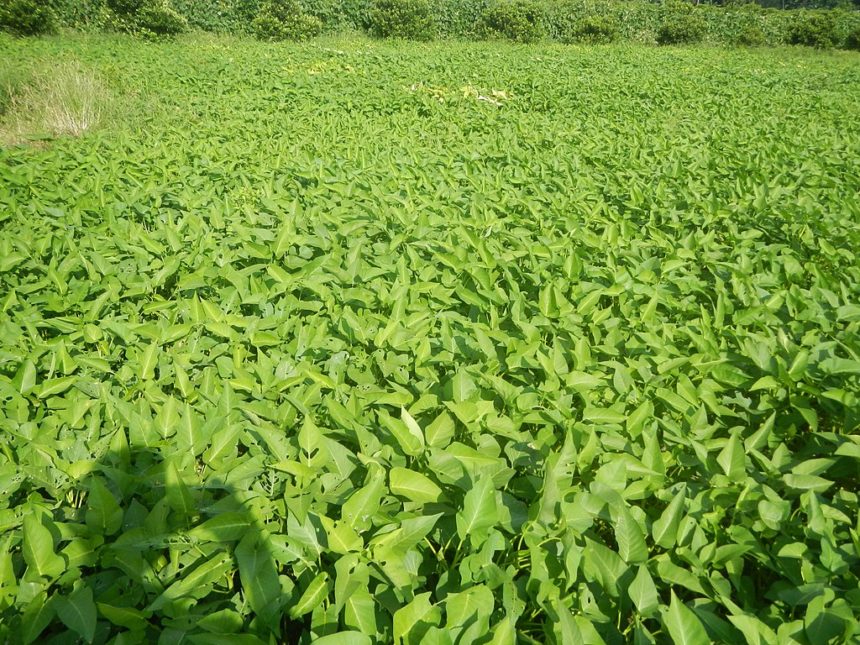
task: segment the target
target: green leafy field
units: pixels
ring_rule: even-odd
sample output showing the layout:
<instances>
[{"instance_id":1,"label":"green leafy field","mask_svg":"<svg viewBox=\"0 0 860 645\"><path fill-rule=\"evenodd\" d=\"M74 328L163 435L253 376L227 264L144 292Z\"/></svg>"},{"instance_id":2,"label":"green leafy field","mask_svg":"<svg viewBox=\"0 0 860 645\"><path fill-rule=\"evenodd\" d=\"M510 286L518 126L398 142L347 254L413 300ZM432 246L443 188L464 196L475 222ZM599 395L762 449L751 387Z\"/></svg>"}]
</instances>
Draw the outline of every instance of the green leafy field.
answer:
<instances>
[{"instance_id":1,"label":"green leafy field","mask_svg":"<svg viewBox=\"0 0 860 645\"><path fill-rule=\"evenodd\" d=\"M42 140L0 152L0 640L7 642L221 643L319 642L325 645L379 643L842 643L858 638L860 418L860 54L699 49L519 47L496 44L385 44L339 39L282 47L201 37L160 44L101 38L0 41L0 65L67 57L101 74L127 117L77 139Z\"/></svg>"}]
</instances>

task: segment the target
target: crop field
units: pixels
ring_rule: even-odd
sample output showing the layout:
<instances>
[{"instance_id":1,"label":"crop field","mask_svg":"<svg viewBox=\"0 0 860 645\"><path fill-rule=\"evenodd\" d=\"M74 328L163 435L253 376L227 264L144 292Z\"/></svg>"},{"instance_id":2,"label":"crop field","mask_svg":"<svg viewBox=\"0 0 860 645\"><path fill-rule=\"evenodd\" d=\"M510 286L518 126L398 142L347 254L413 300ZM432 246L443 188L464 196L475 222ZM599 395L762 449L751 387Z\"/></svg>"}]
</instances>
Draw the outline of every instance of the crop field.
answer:
<instances>
[{"instance_id":1,"label":"crop field","mask_svg":"<svg viewBox=\"0 0 860 645\"><path fill-rule=\"evenodd\" d=\"M119 37L63 37L39 40L0 39L0 72L65 62L93 73L104 93L104 123L76 137L32 135L0 150L0 641L14 643L318 643L322 645L522 643L844 643L860 638L860 436L860 54L773 49L523 46L487 43L390 44L337 37L281 46L200 35L157 44Z\"/></svg>"}]
</instances>

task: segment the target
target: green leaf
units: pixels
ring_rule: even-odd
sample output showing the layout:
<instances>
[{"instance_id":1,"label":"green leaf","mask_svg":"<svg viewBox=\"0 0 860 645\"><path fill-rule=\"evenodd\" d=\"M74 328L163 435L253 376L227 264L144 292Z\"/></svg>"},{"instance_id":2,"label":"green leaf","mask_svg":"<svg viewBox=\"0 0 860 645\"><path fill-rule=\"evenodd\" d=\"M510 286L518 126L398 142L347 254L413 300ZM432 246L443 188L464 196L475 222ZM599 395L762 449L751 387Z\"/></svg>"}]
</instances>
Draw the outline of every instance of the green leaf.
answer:
<instances>
[{"instance_id":1,"label":"green leaf","mask_svg":"<svg viewBox=\"0 0 860 645\"><path fill-rule=\"evenodd\" d=\"M707 635L704 626L694 612L678 599L673 590L669 607L662 616L663 623L675 645L706 645L711 642Z\"/></svg>"},{"instance_id":2,"label":"green leaf","mask_svg":"<svg viewBox=\"0 0 860 645\"><path fill-rule=\"evenodd\" d=\"M783 480L788 487L798 490L810 490L819 493L823 493L833 486L834 482L814 475L789 473L783 476Z\"/></svg>"},{"instance_id":3,"label":"green leaf","mask_svg":"<svg viewBox=\"0 0 860 645\"><path fill-rule=\"evenodd\" d=\"M478 389L473 380L465 370L459 369L452 378L450 383L452 400L457 403L465 402L477 395Z\"/></svg>"},{"instance_id":4,"label":"green leaf","mask_svg":"<svg viewBox=\"0 0 860 645\"><path fill-rule=\"evenodd\" d=\"M426 440L428 445L433 447L442 448L448 445L454 436L455 430L455 424L448 412L442 411L426 429Z\"/></svg>"},{"instance_id":5,"label":"green leaf","mask_svg":"<svg viewBox=\"0 0 860 645\"><path fill-rule=\"evenodd\" d=\"M161 593L148 607L148 611L158 611L169 604L181 598L198 598L205 597L210 591L214 583L232 569L232 562L230 557L222 552L217 552L211 557L187 572Z\"/></svg>"},{"instance_id":6,"label":"green leaf","mask_svg":"<svg viewBox=\"0 0 860 645\"><path fill-rule=\"evenodd\" d=\"M215 469L235 451L241 427L237 424L231 423L228 418L226 421L222 418L218 418L218 425L214 430L212 434L210 445L203 453L203 461Z\"/></svg>"},{"instance_id":7,"label":"green leaf","mask_svg":"<svg viewBox=\"0 0 860 645\"><path fill-rule=\"evenodd\" d=\"M328 540L328 548L336 553L346 554L352 552L361 550L364 545L363 540L351 526L345 522L334 522L326 517L320 517L324 526Z\"/></svg>"},{"instance_id":8,"label":"green leaf","mask_svg":"<svg viewBox=\"0 0 860 645\"><path fill-rule=\"evenodd\" d=\"M96 603L99 614L115 625L136 631L145 629L148 623L146 613L137 609L129 607L119 607L99 602Z\"/></svg>"},{"instance_id":9,"label":"green leaf","mask_svg":"<svg viewBox=\"0 0 860 645\"><path fill-rule=\"evenodd\" d=\"M789 377L794 381L798 381L805 375L810 356L808 350L800 350L796 355L791 364L788 371Z\"/></svg>"},{"instance_id":10,"label":"green leaf","mask_svg":"<svg viewBox=\"0 0 860 645\"><path fill-rule=\"evenodd\" d=\"M306 463L310 463L312 458L318 449L322 438L322 434L319 428L313 422L309 416L305 416L298 434L298 440L299 446L302 452L302 457Z\"/></svg>"},{"instance_id":11,"label":"green leaf","mask_svg":"<svg viewBox=\"0 0 860 645\"><path fill-rule=\"evenodd\" d=\"M159 353L159 344L153 341L141 352L140 359L140 363L138 375L141 381L147 381L154 379L154 371L158 361Z\"/></svg>"},{"instance_id":12,"label":"green leaf","mask_svg":"<svg viewBox=\"0 0 860 645\"><path fill-rule=\"evenodd\" d=\"M358 589L348 596L345 601L344 608L344 622L345 626L354 628L361 633L369 635L373 635L377 633L376 622L376 604L373 598L366 590Z\"/></svg>"},{"instance_id":13,"label":"green leaf","mask_svg":"<svg viewBox=\"0 0 860 645\"><path fill-rule=\"evenodd\" d=\"M559 618L555 626L555 629L558 636L558 641L564 643L584 643L583 635L574 617L568 608L564 606L560 599L555 600L555 612Z\"/></svg>"},{"instance_id":14,"label":"green leaf","mask_svg":"<svg viewBox=\"0 0 860 645\"><path fill-rule=\"evenodd\" d=\"M463 543L468 538L473 546L478 547L486 539L488 530L496 525L499 519L495 488L491 477L485 475L479 479L465 495L462 510L456 514L457 533Z\"/></svg>"},{"instance_id":15,"label":"green leaf","mask_svg":"<svg viewBox=\"0 0 860 645\"><path fill-rule=\"evenodd\" d=\"M686 496L686 487L684 484L670 502L658 520L653 523L652 530L652 534L655 544L667 548L671 548L675 543L680 523L684 509L684 503Z\"/></svg>"},{"instance_id":16,"label":"green leaf","mask_svg":"<svg viewBox=\"0 0 860 645\"><path fill-rule=\"evenodd\" d=\"M628 570L628 566L615 551L598 542L585 537L585 546L582 552L582 569L586 579L598 582L610 597L618 597L621 591L618 586L619 580Z\"/></svg>"},{"instance_id":17,"label":"green leaf","mask_svg":"<svg viewBox=\"0 0 860 645\"><path fill-rule=\"evenodd\" d=\"M121 528L123 519L123 512L113 495L104 484L101 478L95 476L90 482L89 494L85 519L87 526L98 534L106 536L113 535Z\"/></svg>"},{"instance_id":18,"label":"green leaf","mask_svg":"<svg viewBox=\"0 0 860 645\"><path fill-rule=\"evenodd\" d=\"M628 433L634 438L640 435L647 421L653 416L654 408L651 402L646 400L641 403L634 412L627 417L626 426Z\"/></svg>"},{"instance_id":19,"label":"green leaf","mask_svg":"<svg viewBox=\"0 0 860 645\"><path fill-rule=\"evenodd\" d=\"M424 449L424 438L419 429L415 430L418 426L413 422L413 427L411 427L401 420L396 419L381 410L379 413L379 419L382 424L393 436L405 455L414 456L420 455Z\"/></svg>"},{"instance_id":20,"label":"green leaf","mask_svg":"<svg viewBox=\"0 0 860 645\"><path fill-rule=\"evenodd\" d=\"M601 408L589 407L584 410L583 415L583 421L592 423L605 424L622 424L626 421L627 417L623 414L608 408Z\"/></svg>"},{"instance_id":21,"label":"green leaf","mask_svg":"<svg viewBox=\"0 0 860 645\"><path fill-rule=\"evenodd\" d=\"M49 529L45 527L39 515L27 512L23 519L23 544L22 549L24 560L28 567L28 571L37 577L56 578L65 570L65 560L55 553L53 538Z\"/></svg>"},{"instance_id":22,"label":"green leaf","mask_svg":"<svg viewBox=\"0 0 860 645\"><path fill-rule=\"evenodd\" d=\"M626 506L618 505L610 508L614 523L615 536L621 558L628 563L634 563L643 562L648 559L648 550L643 531Z\"/></svg>"},{"instance_id":23,"label":"green leaf","mask_svg":"<svg viewBox=\"0 0 860 645\"><path fill-rule=\"evenodd\" d=\"M235 553L244 597L254 612L275 630L277 624L281 589L277 567L262 534L249 531L236 547Z\"/></svg>"},{"instance_id":24,"label":"green leaf","mask_svg":"<svg viewBox=\"0 0 860 645\"><path fill-rule=\"evenodd\" d=\"M37 371L33 362L28 359L22 363L11 383L20 394L27 394L35 388L37 379Z\"/></svg>"},{"instance_id":25,"label":"green leaf","mask_svg":"<svg viewBox=\"0 0 860 645\"><path fill-rule=\"evenodd\" d=\"M746 459L744 446L737 434L732 434L725 446L717 458L717 462L722 468L725 475L736 482L742 481L746 474Z\"/></svg>"},{"instance_id":26,"label":"green leaf","mask_svg":"<svg viewBox=\"0 0 860 645\"><path fill-rule=\"evenodd\" d=\"M510 617L506 616L493 627L492 638L489 645L516 645L517 640L515 628Z\"/></svg>"},{"instance_id":27,"label":"green leaf","mask_svg":"<svg viewBox=\"0 0 860 645\"><path fill-rule=\"evenodd\" d=\"M354 492L342 507L342 519L360 533L370 526L372 518L379 508L385 487L384 475L376 470L371 470L366 485Z\"/></svg>"},{"instance_id":28,"label":"green leaf","mask_svg":"<svg viewBox=\"0 0 860 645\"><path fill-rule=\"evenodd\" d=\"M373 548L376 559L381 560L402 557L406 551L420 542L433 528L441 515L437 514L404 519L397 528L392 531L376 535L369 544Z\"/></svg>"},{"instance_id":29,"label":"green leaf","mask_svg":"<svg viewBox=\"0 0 860 645\"><path fill-rule=\"evenodd\" d=\"M810 643L826 643L837 642L845 630L845 621L839 614L825 607L826 599L822 594L813 599L807 607L804 617L804 631Z\"/></svg>"},{"instance_id":30,"label":"green leaf","mask_svg":"<svg viewBox=\"0 0 860 645\"><path fill-rule=\"evenodd\" d=\"M21 618L21 629L20 633L21 641L27 645L36 640L52 621L56 612L56 596L47 599L45 592L40 592L24 606Z\"/></svg>"},{"instance_id":31,"label":"green leaf","mask_svg":"<svg viewBox=\"0 0 860 645\"><path fill-rule=\"evenodd\" d=\"M645 565L640 565L635 578L628 588L628 592L630 597L640 614L644 616L649 616L654 614L659 604L659 596L652 578Z\"/></svg>"},{"instance_id":32,"label":"green leaf","mask_svg":"<svg viewBox=\"0 0 860 645\"><path fill-rule=\"evenodd\" d=\"M43 399L63 393L71 387L78 379L75 375L44 380L38 388L38 397Z\"/></svg>"},{"instance_id":33,"label":"green leaf","mask_svg":"<svg viewBox=\"0 0 860 645\"><path fill-rule=\"evenodd\" d=\"M428 477L419 472L399 467L391 468L389 475L391 492L415 502L426 503L439 501L442 495L442 490Z\"/></svg>"},{"instance_id":34,"label":"green leaf","mask_svg":"<svg viewBox=\"0 0 860 645\"><path fill-rule=\"evenodd\" d=\"M296 241L297 237L294 220L295 214L298 207L297 202L293 202L290 213L285 218L280 228L278 236L275 245L274 252L275 258L281 258L286 252L292 244Z\"/></svg>"},{"instance_id":35,"label":"green leaf","mask_svg":"<svg viewBox=\"0 0 860 645\"><path fill-rule=\"evenodd\" d=\"M166 496L168 503L172 509L178 513L181 518L188 520L196 514L196 506L189 490L182 478L177 468L174 460L170 460L165 466L165 478Z\"/></svg>"},{"instance_id":36,"label":"green leaf","mask_svg":"<svg viewBox=\"0 0 860 645\"><path fill-rule=\"evenodd\" d=\"M471 587L461 592L456 592L448 595L445 600L445 607L447 620L446 629L453 639L461 641L476 642L483 638L489 631L489 621L494 609L494 595L487 586L478 584Z\"/></svg>"},{"instance_id":37,"label":"green leaf","mask_svg":"<svg viewBox=\"0 0 860 645\"><path fill-rule=\"evenodd\" d=\"M415 596L412 601L395 612L393 618L394 643L420 643L422 637L429 627L438 625L441 619L441 610L430 601L430 591Z\"/></svg>"},{"instance_id":38,"label":"green leaf","mask_svg":"<svg viewBox=\"0 0 860 645\"><path fill-rule=\"evenodd\" d=\"M328 596L330 588L329 577L326 572L321 572L313 579L294 605L290 606L289 613L290 617L294 619L304 615L312 611L323 602L324 599Z\"/></svg>"},{"instance_id":39,"label":"green leaf","mask_svg":"<svg viewBox=\"0 0 860 645\"><path fill-rule=\"evenodd\" d=\"M545 524L549 524L557 517L559 503L566 489L570 486L576 466L576 449L571 432L567 433L560 450L549 455L545 462L543 486L539 502L538 519Z\"/></svg>"},{"instance_id":40,"label":"green leaf","mask_svg":"<svg viewBox=\"0 0 860 645\"><path fill-rule=\"evenodd\" d=\"M205 447L204 442L204 437L199 418L190 404L186 401L183 411L181 421L178 427L176 436L177 448L181 453L189 453L196 457L202 453Z\"/></svg>"},{"instance_id":41,"label":"green leaf","mask_svg":"<svg viewBox=\"0 0 860 645\"><path fill-rule=\"evenodd\" d=\"M251 528L251 522L247 514L243 512L225 512L209 519L188 531L187 535L193 539L201 541L226 542L240 540Z\"/></svg>"},{"instance_id":42,"label":"green leaf","mask_svg":"<svg viewBox=\"0 0 860 645\"><path fill-rule=\"evenodd\" d=\"M747 615L737 616L733 615L728 617L729 621L743 634L746 640L749 645L765 645L769 643L777 642L777 634L760 620L752 616Z\"/></svg>"},{"instance_id":43,"label":"green leaf","mask_svg":"<svg viewBox=\"0 0 860 645\"><path fill-rule=\"evenodd\" d=\"M845 359L836 357L833 357L822 360L817 366L827 374L837 375L842 374L846 374L855 375L860 374L860 360Z\"/></svg>"},{"instance_id":44,"label":"green leaf","mask_svg":"<svg viewBox=\"0 0 860 645\"><path fill-rule=\"evenodd\" d=\"M357 631L344 631L328 635L314 640L314 645L369 645L373 642L370 636Z\"/></svg>"},{"instance_id":45,"label":"green leaf","mask_svg":"<svg viewBox=\"0 0 860 645\"><path fill-rule=\"evenodd\" d=\"M57 615L64 624L79 635L88 643L92 643L95 637L97 617L97 609L93 597L92 589L87 586L81 586L67 597L57 597L56 602Z\"/></svg>"},{"instance_id":46,"label":"green leaf","mask_svg":"<svg viewBox=\"0 0 860 645\"><path fill-rule=\"evenodd\" d=\"M420 445L420 449L423 450L425 446L425 440L424 435L419 425L411 415L405 408L401 407L401 419L416 442Z\"/></svg>"}]
</instances>

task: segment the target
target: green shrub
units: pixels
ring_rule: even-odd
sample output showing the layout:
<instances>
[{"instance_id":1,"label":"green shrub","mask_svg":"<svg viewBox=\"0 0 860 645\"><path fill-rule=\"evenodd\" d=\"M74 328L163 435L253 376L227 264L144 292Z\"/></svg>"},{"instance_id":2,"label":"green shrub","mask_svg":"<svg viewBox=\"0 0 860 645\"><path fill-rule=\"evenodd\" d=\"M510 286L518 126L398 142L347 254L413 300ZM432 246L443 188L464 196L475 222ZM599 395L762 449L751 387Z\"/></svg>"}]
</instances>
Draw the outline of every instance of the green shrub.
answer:
<instances>
[{"instance_id":1,"label":"green shrub","mask_svg":"<svg viewBox=\"0 0 860 645\"><path fill-rule=\"evenodd\" d=\"M106 29L129 33L145 37L154 38L169 36L185 32L188 28L188 21L163 0L108 0L107 5L110 11L105 25Z\"/></svg>"},{"instance_id":2,"label":"green shrub","mask_svg":"<svg viewBox=\"0 0 860 645\"><path fill-rule=\"evenodd\" d=\"M130 17L136 15L142 9L148 0L107 0L106 5L115 15L123 17Z\"/></svg>"},{"instance_id":3,"label":"green shrub","mask_svg":"<svg viewBox=\"0 0 860 645\"><path fill-rule=\"evenodd\" d=\"M255 19L253 25L253 32L258 39L273 42L289 40L297 41L308 39L321 33L322 25L318 18L304 13L298 14L286 20L281 20L269 13L263 12Z\"/></svg>"},{"instance_id":4,"label":"green shrub","mask_svg":"<svg viewBox=\"0 0 860 645\"><path fill-rule=\"evenodd\" d=\"M476 29L480 26L483 13L486 7L486 0L433 0L434 23L437 36L446 37L467 37L472 38L476 37Z\"/></svg>"},{"instance_id":5,"label":"green shrub","mask_svg":"<svg viewBox=\"0 0 860 645\"><path fill-rule=\"evenodd\" d=\"M52 0L50 4L57 19L57 24L69 28L79 30L93 30L101 27L106 15L109 11L104 0Z\"/></svg>"},{"instance_id":6,"label":"green shrub","mask_svg":"<svg viewBox=\"0 0 860 645\"><path fill-rule=\"evenodd\" d=\"M620 1L616 0L551 0L546 3L544 23L549 37L562 42L581 42L590 40L581 32L583 22L595 18L604 18L617 26L617 40L622 40L649 43L653 44L660 19L662 7L656 3L637 0Z\"/></svg>"},{"instance_id":7,"label":"green shrub","mask_svg":"<svg viewBox=\"0 0 860 645\"><path fill-rule=\"evenodd\" d=\"M303 40L318 35L322 30L322 23L319 18L305 12L297 0L267 0L253 24L253 31L257 38L268 41Z\"/></svg>"},{"instance_id":8,"label":"green shrub","mask_svg":"<svg viewBox=\"0 0 860 645\"><path fill-rule=\"evenodd\" d=\"M238 33L248 33L255 17L259 14L261 4L260 0L171 0L172 6L188 20L190 26L207 31L223 33L227 32Z\"/></svg>"},{"instance_id":9,"label":"green shrub","mask_svg":"<svg viewBox=\"0 0 860 645\"><path fill-rule=\"evenodd\" d=\"M673 3L666 3L661 23L657 31L656 40L661 45L688 44L700 42L705 34L705 21L689 4L682 2Z\"/></svg>"},{"instance_id":10,"label":"green shrub","mask_svg":"<svg viewBox=\"0 0 860 645\"><path fill-rule=\"evenodd\" d=\"M614 16L606 15L589 15L576 22L573 27L568 33L563 35L562 40L565 42L579 42L593 44L597 44L610 43L618 39L620 30L618 21Z\"/></svg>"},{"instance_id":11,"label":"green shrub","mask_svg":"<svg viewBox=\"0 0 860 645\"><path fill-rule=\"evenodd\" d=\"M834 14L830 12L819 12L805 11L796 13L794 20L789 29L787 41L791 44L825 49L834 47L839 40L837 30L837 22Z\"/></svg>"},{"instance_id":12,"label":"green shrub","mask_svg":"<svg viewBox=\"0 0 860 645\"><path fill-rule=\"evenodd\" d=\"M845 49L860 51L860 25L849 32L845 41L844 46Z\"/></svg>"},{"instance_id":13,"label":"green shrub","mask_svg":"<svg viewBox=\"0 0 860 645\"><path fill-rule=\"evenodd\" d=\"M425 0L377 0L370 14L370 31L373 36L380 38L401 38L413 40L431 40L435 34L435 26L430 4Z\"/></svg>"},{"instance_id":14,"label":"green shrub","mask_svg":"<svg viewBox=\"0 0 860 645\"><path fill-rule=\"evenodd\" d=\"M318 18L326 31L357 30L368 30L370 23L369 14L373 7L373 0L299 0L305 12Z\"/></svg>"},{"instance_id":15,"label":"green shrub","mask_svg":"<svg viewBox=\"0 0 860 645\"><path fill-rule=\"evenodd\" d=\"M775 22L775 16L754 3L742 1L736 1L726 7L702 7L697 10L703 17L706 23L706 37L708 41L736 46L753 47L763 46L780 40L779 33L785 29ZM781 10L773 10L780 14Z\"/></svg>"},{"instance_id":16,"label":"green shrub","mask_svg":"<svg viewBox=\"0 0 860 645\"><path fill-rule=\"evenodd\" d=\"M33 36L52 33L56 31L56 18L52 9L43 2L36 0L0 0L0 29L19 36Z\"/></svg>"},{"instance_id":17,"label":"green shrub","mask_svg":"<svg viewBox=\"0 0 860 645\"><path fill-rule=\"evenodd\" d=\"M503 0L492 5L485 10L481 19L481 25L478 31L480 36L487 38L502 38L516 42L525 43L536 42L544 36L544 12L542 6L531 0Z\"/></svg>"},{"instance_id":18,"label":"green shrub","mask_svg":"<svg viewBox=\"0 0 860 645\"><path fill-rule=\"evenodd\" d=\"M748 47L759 47L766 45L766 36L762 29L758 25L752 24L748 24L739 28L733 39L733 44Z\"/></svg>"},{"instance_id":19,"label":"green shrub","mask_svg":"<svg viewBox=\"0 0 860 645\"><path fill-rule=\"evenodd\" d=\"M144 6L137 15L137 22L139 30L148 33L148 35L163 36L175 35L187 31L188 27L187 20L172 8L166 5L153 3Z\"/></svg>"}]
</instances>

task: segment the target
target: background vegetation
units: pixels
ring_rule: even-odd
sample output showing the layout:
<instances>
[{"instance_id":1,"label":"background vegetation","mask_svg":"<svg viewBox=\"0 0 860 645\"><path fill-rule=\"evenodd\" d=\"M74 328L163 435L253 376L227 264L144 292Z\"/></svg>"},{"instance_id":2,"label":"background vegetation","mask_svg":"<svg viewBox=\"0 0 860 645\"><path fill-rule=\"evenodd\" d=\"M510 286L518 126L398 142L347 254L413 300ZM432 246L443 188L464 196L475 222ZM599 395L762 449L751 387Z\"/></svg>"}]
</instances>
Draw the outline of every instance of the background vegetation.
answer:
<instances>
[{"instance_id":1,"label":"background vegetation","mask_svg":"<svg viewBox=\"0 0 860 645\"><path fill-rule=\"evenodd\" d=\"M303 39L317 34L357 30L378 36L427 40L433 38L504 38L525 43L545 38L562 42L610 42L618 39L646 43L675 44L698 42L753 46L796 44L823 48L832 47L857 48L860 14L847 3L834 8L786 10L764 8L757 4L694 5L676 0L657 3L634 0L217 0L82 0L53 0L47 6L39 0L0 0L0 26L14 33L51 32L61 27L85 30L121 30L152 36L176 33L189 28L226 33L257 35L265 39Z\"/></svg>"}]
</instances>

